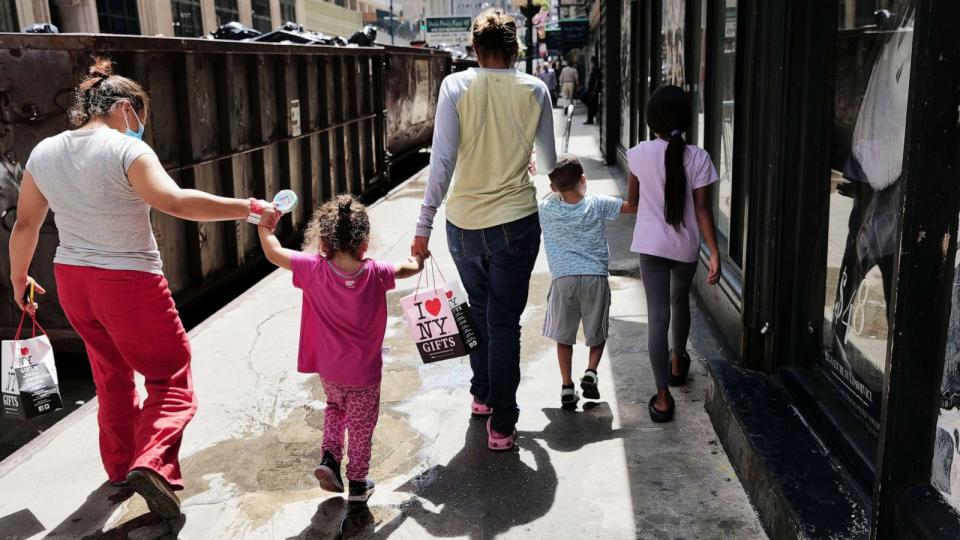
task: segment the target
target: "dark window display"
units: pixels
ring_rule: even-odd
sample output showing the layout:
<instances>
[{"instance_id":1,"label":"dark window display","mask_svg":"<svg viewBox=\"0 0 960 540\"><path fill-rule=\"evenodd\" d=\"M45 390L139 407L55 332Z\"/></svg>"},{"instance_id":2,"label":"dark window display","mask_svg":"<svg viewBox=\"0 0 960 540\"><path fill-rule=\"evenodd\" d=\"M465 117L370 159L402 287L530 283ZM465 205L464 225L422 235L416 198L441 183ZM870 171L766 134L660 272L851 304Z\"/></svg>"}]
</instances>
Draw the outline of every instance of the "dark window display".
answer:
<instances>
[{"instance_id":1,"label":"dark window display","mask_svg":"<svg viewBox=\"0 0 960 540\"><path fill-rule=\"evenodd\" d=\"M97 0L97 7L99 27L101 33L112 34L140 34L139 14L138 13L137 0Z\"/></svg>"},{"instance_id":2,"label":"dark window display","mask_svg":"<svg viewBox=\"0 0 960 540\"><path fill-rule=\"evenodd\" d=\"M641 45L634 41L644 34L640 28L633 29L628 23L620 26L621 36L621 44L620 63L622 70L622 86L623 90L620 94L621 115L620 130L620 144L625 148L631 148L635 143L631 130L636 121L632 124L632 115L636 115L636 110L632 105L635 100L634 92L642 92L647 81L634 79L636 75L634 71L636 64L633 60L639 55L637 50ZM634 10L639 9L634 2L627 0L622 3L624 21L636 17Z\"/></svg>"},{"instance_id":3,"label":"dark window display","mask_svg":"<svg viewBox=\"0 0 960 540\"><path fill-rule=\"evenodd\" d=\"M16 7L14 0L0 0L0 32L15 32L19 31Z\"/></svg>"},{"instance_id":4,"label":"dark window display","mask_svg":"<svg viewBox=\"0 0 960 540\"><path fill-rule=\"evenodd\" d=\"M295 2L294 0L280 0L281 18L284 22L290 21L297 22Z\"/></svg>"},{"instance_id":5,"label":"dark window display","mask_svg":"<svg viewBox=\"0 0 960 540\"><path fill-rule=\"evenodd\" d=\"M660 85L674 85L683 87L686 82L685 77L685 34L686 0L663 0L661 20L662 59L660 81Z\"/></svg>"},{"instance_id":6,"label":"dark window display","mask_svg":"<svg viewBox=\"0 0 960 540\"><path fill-rule=\"evenodd\" d=\"M203 29L200 0L172 0L173 20L175 35L179 37L200 37L203 33Z\"/></svg>"},{"instance_id":7,"label":"dark window display","mask_svg":"<svg viewBox=\"0 0 960 540\"><path fill-rule=\"evenodd\" d=\"M824 354L822 366L841 395L874 431L878 429L887 350L890 304L903 195L901 178L913 35L914 0L895 2L844 2L841 6L837 49L834 132L832 143L832 187L830 196L826 296L824 306ZM872 24L863 27L865 9L869 11Z\"/></svg>"},{"instance_id":8,"label":"dark window display","mask_svg":"<svg viewBox=\"0 0 960 540\"><path fill-rule=\"evenodd\" d=\"M237 0L216 0L215 5L215 10L218 26L231 22L239 21L239 10Z\"/></svg>"},{"instance_id":9,"label":"dark window display","mask_svg":"<svg viewBox=\"0 0 960 540\"><path fill-rule=\"evenodd\" d=\"M252 0L251 4L252 8L252 15L253 27L257 30L263 32L270 32L272 24L270 12L270 4L269 0Z\"/></svg>"},{"instance_id":10,"label":"dark window display","mask_svg":"<svg viewBox=\"0 0 960 540\"><path fill-rule=\"evenodd\" d=\"M733 178L733 152L736 57L737 11L737 0L722 0L722 10L719 14L720 27L713 33L717 40L713 43L714 65L712 81L713 115L707 122L707 128L713 131L711 138L713 147L709 149L717 167L719 179L712 193L713 199L713 208L721 249L729 249L734 201ZM741 259L731 252L731 257L736 263Z\"/></svg>"},{"instance_id":11,"label":"dark window display","mask_svg":"<svg viewBox=\"0 0 960 540\"><path fill-rule=\"evenodd\" d=\"M941 407L938 418L931 478L931 483L956 510L960 511L960 251L955 262L955 272L951 302L951 306L941 389Z\"/></svg>"}]
</instances>

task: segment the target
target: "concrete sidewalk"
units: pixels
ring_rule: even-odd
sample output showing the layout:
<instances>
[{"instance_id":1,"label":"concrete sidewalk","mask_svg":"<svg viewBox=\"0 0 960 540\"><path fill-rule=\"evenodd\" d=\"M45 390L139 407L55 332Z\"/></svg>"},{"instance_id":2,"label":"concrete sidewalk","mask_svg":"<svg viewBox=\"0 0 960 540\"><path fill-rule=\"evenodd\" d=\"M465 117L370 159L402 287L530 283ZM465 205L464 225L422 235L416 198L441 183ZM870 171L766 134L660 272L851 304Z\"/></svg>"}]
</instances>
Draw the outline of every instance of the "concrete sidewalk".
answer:
<instances>
[{"instance_id":1,"label":"concrete sidewalk","mask_svg":"<svg viewBox=\"0 0 960 540\"><path fill-rule=\"evenodd\" d=\"M371 476L379 483L368 509L348 510L343 500L320 490L311 474L319 458L324 402L318 378L296 373L300 296L286 271L277 271L191 332L195 384L201 407L185 435L182 455L187 487L181 494L185 517L173 524L155 521L140 498L107 487L98 456L95 402L72 415L61 425L0 464L0 538L249 538L459 538L646 539L765 538L758 521L702 408L707 376L700 360L721 350L697 312L691 352L695 360L689 385L676 393L678 412L674 424L654 425L645 409L655 386L646 353L646 311L635 258L627 252L634 219L625 216L609 226L613 257L611 337L600 371L601 400L573 412L559 409L559 379L553 343L540 336L550 275L543 255L536 266L524 319L519 451L505 454L488 452L483 423L469 418L469 363L465 358L423 366L401 320L398 299L415 289L416 278L400 282L391 295L380 421L375 436ZM371 208L373 239L370 256L394 261L406 258L425 183L425 172ZM601 162L595 140L576 117L570 150L583 157L592 193L624 194L625 183ZM455 276L441 226L431 244L437 261L447 278ZM586 349L576 348L575 374L586 365ZM537 177L538 189L548 190L546 177Z\"/></svg>"}]
</instances>

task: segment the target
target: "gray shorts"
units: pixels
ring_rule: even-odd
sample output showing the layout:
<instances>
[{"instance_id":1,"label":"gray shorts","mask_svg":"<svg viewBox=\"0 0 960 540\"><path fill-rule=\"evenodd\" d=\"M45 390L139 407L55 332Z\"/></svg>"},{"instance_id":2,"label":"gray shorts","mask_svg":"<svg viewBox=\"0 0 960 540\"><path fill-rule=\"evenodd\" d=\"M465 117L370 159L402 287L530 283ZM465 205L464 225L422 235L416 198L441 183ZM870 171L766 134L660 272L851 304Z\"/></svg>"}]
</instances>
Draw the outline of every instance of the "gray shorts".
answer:
<instances>
[{"instance_id":1,"label":"gray shorts","mask_svg":"<svg viewBox=\"0 0 960 540\"><path fill-rule=\"evenodd\" d=\"M611 294L607 276L591 275L576 275L557 278L552 281L548 295L547 311L544 323L543 335L562 344L575 345L579 327L582 320L586 346L591 347L604 343L608 336L608 323Z\"/></svg>"}]
</instances>

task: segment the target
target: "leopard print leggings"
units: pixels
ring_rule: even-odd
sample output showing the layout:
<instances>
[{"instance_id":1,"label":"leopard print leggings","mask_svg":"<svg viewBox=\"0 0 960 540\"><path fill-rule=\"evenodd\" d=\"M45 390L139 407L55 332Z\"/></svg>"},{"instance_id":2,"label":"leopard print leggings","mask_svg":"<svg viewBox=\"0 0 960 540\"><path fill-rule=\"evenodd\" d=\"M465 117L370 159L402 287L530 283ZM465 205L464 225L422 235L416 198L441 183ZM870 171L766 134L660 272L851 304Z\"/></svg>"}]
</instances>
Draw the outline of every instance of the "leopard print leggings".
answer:
<instances>
[{"instance_id":1,"label":"leopard print leggings","mask_svg":"<svg viewBox=\"0 0 960 540\"><path fill-rule=\"evenodd\" d=\"M325 380L320 380L327 398L327 402L324 419L322 451L329 451L338 462L342 461L345 430L349 432L348 457L349 461L346 471L347 480L360 481L365 480L369 469L373 433L379 417L380 384L361 387L345 385Z\"/></svg>"}]
</instances>

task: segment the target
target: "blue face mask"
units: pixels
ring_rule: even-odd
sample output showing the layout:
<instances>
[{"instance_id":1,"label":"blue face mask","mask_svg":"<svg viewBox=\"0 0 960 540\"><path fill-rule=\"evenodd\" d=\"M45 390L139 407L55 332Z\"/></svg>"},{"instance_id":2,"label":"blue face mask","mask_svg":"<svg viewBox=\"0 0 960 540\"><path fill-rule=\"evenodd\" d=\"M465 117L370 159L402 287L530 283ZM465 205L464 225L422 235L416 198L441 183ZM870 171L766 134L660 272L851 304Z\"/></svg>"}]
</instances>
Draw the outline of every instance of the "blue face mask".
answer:
<instances>
[{"instance_id":1,"label":"blue face mask","mask_svg":"<svg viewBox=\"0 0 960 540\"><path fill-rule=\"evenodd\" d=\"M124 115L125 122L126 126L125 135L135 138L142 141L143 134L145 130L145 124L140 121L138 116L134 115L138 118L137 119L139 126L138 132L131 130L126 115Z\"/></svg>"}]
</instances>

